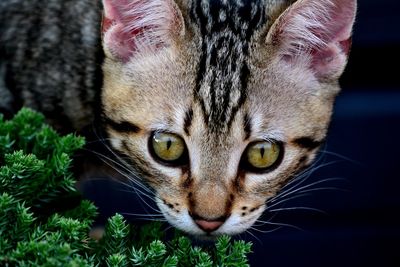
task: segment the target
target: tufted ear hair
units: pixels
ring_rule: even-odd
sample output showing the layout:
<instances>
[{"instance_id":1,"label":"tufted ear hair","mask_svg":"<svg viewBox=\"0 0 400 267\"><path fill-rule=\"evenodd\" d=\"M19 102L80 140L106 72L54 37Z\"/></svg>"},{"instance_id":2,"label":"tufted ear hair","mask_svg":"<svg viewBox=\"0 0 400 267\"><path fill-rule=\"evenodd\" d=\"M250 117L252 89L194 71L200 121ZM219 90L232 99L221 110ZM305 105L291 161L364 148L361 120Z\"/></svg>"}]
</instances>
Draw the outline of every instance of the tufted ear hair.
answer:
<instances>
[{"instance_id":1,"label":"tufted ear hair","mask_svg":"<svg viewBox=\"0 0 400 267\"><path fill-rule=\"evenodd\" d=\"M283 13L272 26L267 35L266 43L271 45L276 49L279 59L291 64L301 64L312 71L318 79L334 79L339 77L342 73L346 65L351 43L352 28L355 20L356 8L357 5L356 0L298 0Z\"/></svg>"},{"instance_id":2,"label":"tufted ear hair","mask_svg":"<svg viewBox=\"0 0 400 267\"><path fill-rule=\"evenodd\" d=\"M125 62L129 61L131 57L138 53L145 51L155 51L172 45L175 40L184 34L184 22L181 12L176 4L173 0L103 0L103 6L104 10L102 26L103 40L103 46L106 52L118 60Z\"/></svg>"}]
</instances>

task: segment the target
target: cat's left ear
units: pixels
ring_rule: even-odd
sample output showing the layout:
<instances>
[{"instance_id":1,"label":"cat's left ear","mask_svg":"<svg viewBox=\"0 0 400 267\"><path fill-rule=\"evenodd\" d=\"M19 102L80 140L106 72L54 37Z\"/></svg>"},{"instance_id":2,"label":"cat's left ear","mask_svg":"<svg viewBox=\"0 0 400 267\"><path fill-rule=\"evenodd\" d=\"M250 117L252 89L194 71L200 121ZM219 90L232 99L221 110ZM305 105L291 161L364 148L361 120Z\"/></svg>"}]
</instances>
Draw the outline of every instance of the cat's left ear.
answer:
<instances>
[{"instance_id":1,"label":"cat's left ear","mask_svg":"<svg viewBox=\"0 0 400 267\"><path fill-rule=\"evenodd\" d=\"M103 0L103 5L104 11L102 24L103 44L106 53L114 58L123 62L128 62L131 58L139 53L153 52L170 46L185 34L183 15L174 0Z\"/></svg>"},{"instance_id":2,"label":"cat's left ear","mask_svg":"<svg viewBox=\"0 0 400 267\"><path fill-rule=\"evenodd\" d=\"M317 78L321 80L338 78L342 73L346 65L351 44L352 28L355 20L356 8L357 5L356 0L298 0L283 13L272 26L267 36L266 41L267 45L272 45L277 53L278 58L288 64L301 64L303 67L308 68L314 73Z\"/></svg>"}]
</instances>

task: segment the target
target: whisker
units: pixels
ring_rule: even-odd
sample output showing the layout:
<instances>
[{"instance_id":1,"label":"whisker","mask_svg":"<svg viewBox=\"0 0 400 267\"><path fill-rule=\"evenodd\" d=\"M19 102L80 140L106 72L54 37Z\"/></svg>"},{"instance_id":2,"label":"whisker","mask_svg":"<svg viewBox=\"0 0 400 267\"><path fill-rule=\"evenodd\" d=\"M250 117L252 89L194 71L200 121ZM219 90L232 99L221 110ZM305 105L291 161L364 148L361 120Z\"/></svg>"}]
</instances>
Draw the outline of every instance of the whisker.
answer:
<instances>
[{"instance_id":1,"label":"whisker","mask_svg":"<svg viewBox=\"0 0 400 267\"><path fill-rule=\"evenodd\" d=\"M117 182L135 190L136 191L139 189L135 186L137 186L146 191L152 194L151 190L141 183L137 181L138 180L133 178L130 176L134 173L132 171L126 168L126 167L112 159L102 154L95 151L91 151L95 154L101 157L101 160L106 164L113 169L118 173L124 177L128 179L128 181L129 181L134 184L134 186L126 184L120 180L116 179L113 179L113 181L117 181ZM110 161L115 164L129 172L129 174L126 173L121 170L120 170L113 165L108 162L109 161ZM144 195L152 199L155 196L149 195L146 194L146 193L142 191L137 191Z\"/></svg>"},{"instance_id":2,"label":"whisker","mask_svg":"<svg viewBox=\"0 0 400 267\"><path fill-rule=\"evenodd\" d=\"M259 220L259 222L264 223L261 225L273 225L277 226L293 228L301 231L305 231L303 229L294 225L283 223L278 222L264 221Z\"/></svg>"},{"instance_id":3,"label":"whisker","mask_svg":"<svg viewBox=\"0 0 400 267\"><path fill-rule=\"evenodd\" d=\"M286 208L280 208L269 210L271 212L289 211L298 210L302 210L313 211L321 213L327 215L327 213L326 212L319 209L308 207L290 207Z\"/></svg>"},{"instance_id":4,"label":"whisker","mask_svg":"<svg viewBox=\"0 0 400 267\"><path fill-rule=\"evenodd\" d=\"M321 156L319 158L314 161L311 165L301 172L291 181L286 184L283 188L283 189L302 179L306 176L308 177L306 178L307 180L309 176L317 170L319 169L330 165L336 163L336 161L320 164L320 160L321 162L324 158L325 157Z\"/></svg>"},{"instance_id":5,"label":"whisker","mask_svg":"<svg viewBox=\"0 0 400 267\"><path fill-rule=\"evenodd\" d=\"M144 204L153 211L156 212L161 212L146 202L142 197L142 195L149 197L153 202L155 200L149 196L148 196L145 194L144 194L134 186L131 186L132 189L137 193L142 193L140 194L135 194L140 198L141 202L140 203L143 208L147 211L146 207L145 207L141 204Z\"/></svg>"},{"instance_id":6,"label":"whisker","mask_svg":"<svg viewBox=\"0 0 400 267\"><path fill-rule=\"evenodd\" d=\"M172 225L170 225L166 228L165 228L164 232L166 232L171 229L174 228ZM169 222L167 220L164 221Z\"/></svg>"},{"instance_id":7,"label":"whisker","mask_svg":"<svg viewBox=\"0 0 400 267\"><path fill-rule=\"evenodd\" d=\"M312 166L298 175L294 180L290 182L281 189L285 189L287 187L291 187L289 186L293 184L296 182L300 182L297 184L293 186L297 186L303 183L314 173L318 170L320 170L320 169L334 164L338 162L336 161L332 161L327 163L321 164L317 166L312 165Z\"/></svg>"},{"instance_id":8,"label":"whisker","mask_svg":"<svg viewBox=\"0 0 400 267\"><path fill-rule=\"evenodd\" d=\"M326 150L320 150L319 152L324 154L331 155L344 160L352 163L357 165L364 166L364 164L356 160L354 160L350 158L335 152L330 151Z\"/></svg>"},{"instance_id":9,"label":"whisker","mask_svg":"<svg viewBox=\"0 0 400 267\"><path fill-rule=\"evenodd\" d=\"M349 192L351 191L342 188L334 187L321 187L317 188L314 188L301 191L298 192L301 193L307 193L315 191L320 191L329 190L336 191Z\"/></svg>"},{"instance_id":10,"label":"whisker","mask_svg":"<svg viewBox=\"0 0 400 267\"><path fill-rule=\"evenodd\" d=\"M251 227L250 229L255 231L258 232L265 234L274 232L278 230L283 228L283 226L279 226L279 227L274 228L270 230L261 230L254 227Z\"/></svg>"},{"instance_id":11,"label":"whisker","mask_svg":"<svg viewBox=\"0 0 400 267\"><path fill-rule=\"evenodd\" d=\"M128 189L118 189L119 192L134 193L138 193L136 192L132 192L132 188L133 190L137 190L138 189L133 186L128 184L120 181L116 181L116 182L125 186L126 187L128 187ZM147 195L145 193L141 192L139 193L150 198L153 196ZM131 190L128 190L129 189Z\"/></svg>"},{"instance_id":12,"label":"whisker","mask_svg":"<svg viewBox=\"0 0 400 267\"><path fill-rule=\"evenodd\" d=\"M143 217L145 218L137 217L135 215L135 221L136 219L142 221L158 222L167 222L167 220L166 219L154 218L149 218ZM127 216L129 216L128 214Z\"/></svg>"},{"instance_id":13,"label":"whisker","mask_svg":"<svg viewBox=\"0 0 400 267\"><path fill-rule=\"evenodd\" d=\"M135 216L150 217L163 217L163 215L161 213L157 214L143 214L131 213L125 212L120 214L131 216Z\"/></svg>"},{"instance_id":14,"label":"whisker","mask_svg":"<svg viewBox=\"0 0 400 267\"><path fill-rule=\"evenodd\" d=\"M284 227L288 227L303 231L303 229L294 225L278 222L272 222L279 212L284 212L302 210L322 213L323 214L328 214L324 211L316 208L300 206L290 207L278 207L292 200L310 195L310 192L326 190L340 190L347 191L340 188L334 187L316 187L316 186L334 181L344 181L347 179L334 177L321 180L310 183L307 182L312 175L319 170L325 167L330 166L339 162L337 160L325 162L325 154L330 155L337 156L338 158L353 162L352 160L338 154L324 150L318 157L313 164L294 178L283 187L282 186L281 192L267 201L266 207L265 211L273 213L271 219L270 217L267 221L259 220L251 227L252 230L263 233L268 233L273 232ZM277 228L267 231L261 230L254 227L259 227L269 225L277 226Z\"/></svg>"},{"instance_id":15,"label":"whisker","mask_svg":"<svg viewBox=\"0 0 400 267\"><path fill-rule=\"evenodd\" d=\"M130 189L132 189L136 192L134 193L140 193L140 194L149 198L152 200L156 197L153 195L148 194L139 190L135 185L131 185L122 181L116 180L116 182ZM132 190L122 189L118 190L121 192L124 192L133 193Z\"/></svg>"},{"instance_id":16,"label":"whisker","mask_svg":"<svg viewBox=\"0 0 400 267\"><path fill-rule=\"evenodd\" d=\"M130 175L118 169L113 165L103 159L107 159L125 169L128 170L127 168L114 160L110 158L95 151L91 151L96 154L100 156L103 162L112 168L117 172L124 177L128 179L128 181L132 184L128 184L120 180L116 179L113 180L129 188L133 189L136 193L136 194L147 207L154 211L159 212L158 210L157 210L146 202L142 197L142 196L146 196L147 197L154 202L154 198L159 198L155 195L150 195L140 190L136 187L139 187L152 194L153 192L146 187L142 184L138 182L134 179L132 179ZM146 208L142 206L145 210L146 210Z\"/></svg>"},{"instance_id":17,"label":"whisker","mask_svg":"<svg viewBox=\"0 0 400 267\"><path fill-rule=\"evenodd\" d=\"M103 159L105 159L109 160L126 171L131 174L135 174L135 170L131 168L129 164L120 156L116 153L115 152L105 141L109 141L113 139L111 138L101 138L95 128L92 129L94 133L98 139L104 146L119 162L116 161L96 151L86 149L90 152L94 153L99 156ZM135 177L137 180L141 180L140 179L136 174ZM143 189L149 190L148 188L144 186L146 188ZM143 186L141 183L140 186ZM112 167L114 166L109 166ZM137 182L139 181L134 181Z\"/></svg>"},{"instance_id":18,"label":"whisker","mask_svg":"<svg viewBox=\"0 0 400 267\"><path fill-rule=\"evenodd\" d=\"M257 236L250 231L251 230L257 230L252 227L249 228L249 229L244 232L250 235L255 239L257 240L260 245L264 244L263 243Z\"/></svg>"},{"instance_id":19,"label":"whisker","mask_svg":"<svg viewBox=\"0 0 400 267\"><path fill-rule=\"evenodd\" d=\"M154 201L154 198L156 198L156 196L152 197L152 196L145 194L147 193L142 192L134 186L130 185L127 184L121 181L117 181L120 183L125 186L129 188L132 188L135 192L137 197L141 200L140 203L140 204L146 212L148 212L145 206L142 205L144 204L153 211L157 213L159 213L161 212L146 202L142 197L142 195L147 197L152 201ZM131 191L121 189L121 191L122 191L133 192Z\"/></svg>"},{"instance_id":20,"label":"whisker","mask_svg":"<svg viewBox=\"0 0 400 267\"><path fill-rule=\"evenodd\" d=\"M271 201L269 202L273 202L284 197L288 196L300 191L322 183L334 181L342 181L346 179L336 177L334 178L329 178L317 181L307 185L297 188L290 188L292 189L285 192L279 194Z\"/></svg>"},{"instance_id":21,"label":"whisker","mask_svg":"<svg viewBox=\"0 0 400 267\"><path fill-rule=\"evenodd\" d=\"M143 219L157 221L165 221L165 218L158 209L155 208L146 201L143 197L147 198L154 202L154 200L159 198L150 188L141 182L141 177L137 175L135 170L127 163L123 157L119 155L106 143L113 139L111 138L104 138L98 133L96 129L93 124L92 130L98 139L86 143L91 144L98 143L102 144L108 151L113 158L106 155L97 151L84 148L83 149L97 156L101 159L103 163L110 167L120 175L128 180L125 182L121 179L111 179L114 181L126 187L126 188L133 189L133 191L121 189L122 192L135 192L137 197L140 199L140 204L147 214L143 214L125 213L126 215L138 217L143 220ZM156 213L157 214L151 214L148 210L148 208Z\"/></svg>"},{"instance_id":22,"label":"whisker","mask_svg":"<svg viewBox=\"0 0 400 267\"><path fill-rule=\"evenodd\" d=\"M139 192L140 193L144 196L148 197L150 200L154 201L154 199L160 199L155 193L150 190L148 190L145 192L141 191L142 187L138 188L136 182L135 184L132 180L128 179L128 182L125 182L121 181L119 182L129 188L133 189L135 192Z\"/></svg>"},{"instance_id":23,"label":"whisker","mask_svg":"<svg viewBox=\"0 0 400 267\"><path fill-rule=\"evenodd\" d=\"M328 165L329 164L324 164L319 166L304 172L305 173L302 173L297 177L293 180L284 186L278 194L269 200L269 202L273 202L277 200L278 200L286 195L286 193L296 189L298 187L304 183L310 178L313 173L319 169Z\"/></svg>"},{"instance_id":24,"label":"whisker","mask_svg":"<svg viewBox=\"0 0 400 267\"><path fill-rule=\"evenodd\" d=\"M107 141L109 141L113 139L111 138L99 138L97 135L98 139L96 139L84 142L87 144L94 144L99 143L103 144Z\"/></svg>"},{"instance_id":25,"label":"whisker","mask_svg":"<svg viewBox=\"0 0 400 267\"><path fill-rule=\"evenodd\" d=\"M266 210L267 211L269 211L269 209L277 206L284 203L289 201L295 199L307 196L310 196L310 194L300 194L299 192L299 195L296 195L288 198L282 199L281 200L277 202L272 204L273 205L268 206L268 205L267 203Z\"/></svg>"},{"instance_id":26,"label":"whisker","mask_svg":"<svg viewBox=\"0 0 400 267\"><path fill-rule=\"evenodd\" d=\"M107 156L102 154L95 151L87 150L92 153L93 153L98 156L99 156L102 161L125 177L127 178L139 186L143 189L147 191L150 191L147 187L138 181L140 178L136 175L134 170L130 168L129 167L119 156L115 154L114 156L116 156L118 160L122 161L121 162L117 162L117 161ZM118 169L115 167L119 167L128 172L130 174L124 173L123 173ZM137 179L132 179L133 174ZM109 161L116 165L116 166L109 163L108 161Z\"/></svg>"}]
</instances>

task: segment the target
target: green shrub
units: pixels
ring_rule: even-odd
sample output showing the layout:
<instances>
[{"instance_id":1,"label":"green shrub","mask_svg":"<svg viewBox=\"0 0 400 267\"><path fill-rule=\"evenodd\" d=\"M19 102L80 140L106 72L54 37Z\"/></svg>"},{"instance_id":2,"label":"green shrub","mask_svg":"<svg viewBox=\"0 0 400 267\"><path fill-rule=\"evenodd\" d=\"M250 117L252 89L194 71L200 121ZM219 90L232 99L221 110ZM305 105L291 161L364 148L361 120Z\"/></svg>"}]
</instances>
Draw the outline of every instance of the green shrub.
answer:
<instances>
[{"instance_id":1,"label":"green shrub","mask_svg":"<svg viewBox=\"0 0 400 267\"><path fill-rule=\"evenodd\" d=\"M165 240L160 224L154 223L139 227L127 224L123 217L117 214L108 220L103 238L99 242L89 238L89 231L97 214L97 209L90 201L82 200L74 185L75 181L70 171L72 154L84 145L84 139L71 134L61 137L52 128L45 124L45 118L41 114L23 108L11 121L0 120L0 266L166 266L248 266L246 255L250 252L251 244L240 241L231 242L230 238L226 236L218 238L214 246L201 248L192 245L190 239L180 234L170 241ZM67 210L59 205L64 202L78 204Z\"/></svg>"}]
</instances>

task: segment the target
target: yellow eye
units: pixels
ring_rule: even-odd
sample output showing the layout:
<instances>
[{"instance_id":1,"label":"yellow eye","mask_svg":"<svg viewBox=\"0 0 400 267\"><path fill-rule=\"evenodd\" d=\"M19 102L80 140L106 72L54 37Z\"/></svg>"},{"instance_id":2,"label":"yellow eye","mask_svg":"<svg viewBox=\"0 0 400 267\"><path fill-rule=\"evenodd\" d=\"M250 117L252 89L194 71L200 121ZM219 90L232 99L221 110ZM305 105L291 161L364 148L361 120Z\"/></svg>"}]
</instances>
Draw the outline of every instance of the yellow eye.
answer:
<instances>
[{"instance_id":1,"label":"yellow eye","mask_svg":"<svg viewBox=\"0 0 400 267\"><path fill-rule=\"evenodd\" d=\"M185 144L182 138L174 134L157 132L152 135L151 142L152 151L155 157L160 160L167 163L172 163L180 160L185 153Z\"/></svg>"},{"instance_id":2,"label":"yellow eye","mask_svg":"<svg viewBox=\"0 0 400 267\"><path fill-rule=\"evenodd\" d=\"M246 151L246 156L249 166L258 170L266 169L270 167L276 163L279 158L281 151L280 145L272 142L259 142L252 144L248 147Z\"/></svg>"}]
</instances>

